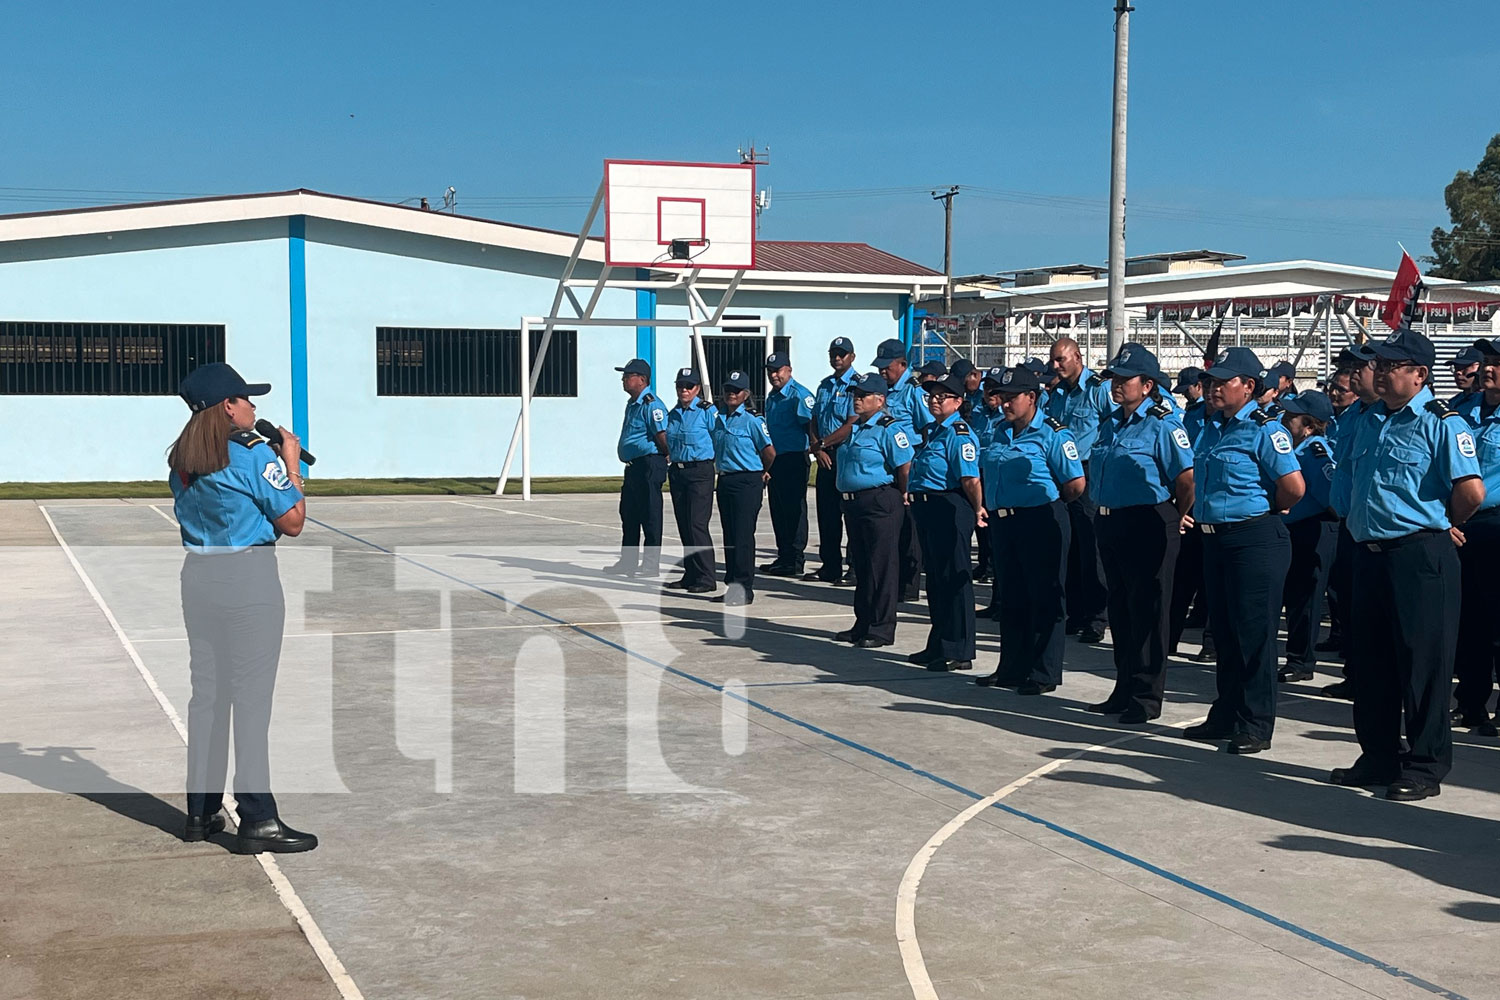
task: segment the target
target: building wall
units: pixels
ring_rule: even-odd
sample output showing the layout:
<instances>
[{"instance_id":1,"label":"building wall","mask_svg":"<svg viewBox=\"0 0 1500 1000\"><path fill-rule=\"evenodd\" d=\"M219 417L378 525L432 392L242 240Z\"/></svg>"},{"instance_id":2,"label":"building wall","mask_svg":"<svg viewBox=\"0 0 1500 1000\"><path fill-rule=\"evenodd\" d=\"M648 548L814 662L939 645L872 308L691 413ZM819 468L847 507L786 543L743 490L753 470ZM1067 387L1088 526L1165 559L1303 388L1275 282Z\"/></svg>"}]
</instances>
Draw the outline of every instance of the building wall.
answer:
<instances>
[{"instance_id":1,"label":"building wall","mask_svg":"<svg viewBox=\"0 0 1500 1000\"><path fill-rule=\"evenodd\" d=\"M288 282L286 223L277 224L247 223L218 226L210 239L204 228L48 240L0 250L0 319L22 321L174 323L225 324L226 359L250 381L269 381L275 389L259 402L266 415L290 413L288 329ZM11 429L0 442L0 481L166 480L165 452L190 414L179 398L172 396L0 395L0 423Z\"/></svg>"}]
</instances>

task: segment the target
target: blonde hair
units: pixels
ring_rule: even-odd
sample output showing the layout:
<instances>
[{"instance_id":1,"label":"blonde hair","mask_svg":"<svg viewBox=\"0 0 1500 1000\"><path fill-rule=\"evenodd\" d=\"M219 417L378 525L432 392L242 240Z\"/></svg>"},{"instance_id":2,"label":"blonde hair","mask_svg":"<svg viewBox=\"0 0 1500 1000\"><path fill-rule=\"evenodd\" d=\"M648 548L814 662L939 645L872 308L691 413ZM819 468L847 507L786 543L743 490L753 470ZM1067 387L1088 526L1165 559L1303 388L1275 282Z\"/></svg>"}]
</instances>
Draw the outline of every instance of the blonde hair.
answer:
<instances>
[{"instance_id":1,"label":"blonde hair","mask_svg":"<svg viewBox=\"0 0 1500 1000\"><path fill-rule=\"evenodd\" d=\"M229 438L234 429L227 412L221 403L193 414L169 450L166 458L172 472L187 476L207 475L227 467L229 463Z\"/></svg>"}]
</instances>

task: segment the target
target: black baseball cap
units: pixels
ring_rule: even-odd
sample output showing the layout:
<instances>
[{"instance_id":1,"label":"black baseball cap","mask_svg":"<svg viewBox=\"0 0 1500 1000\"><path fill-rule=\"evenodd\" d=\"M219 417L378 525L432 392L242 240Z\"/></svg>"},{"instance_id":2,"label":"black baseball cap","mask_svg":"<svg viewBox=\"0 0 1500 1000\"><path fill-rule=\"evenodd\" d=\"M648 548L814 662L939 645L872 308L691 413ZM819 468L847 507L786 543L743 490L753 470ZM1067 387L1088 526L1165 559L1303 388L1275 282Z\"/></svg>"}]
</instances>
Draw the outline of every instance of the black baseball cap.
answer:
<instances>
[{"instance_id":1,"label":"black baseball cap","mask_svg":"<svg viewBox=\"0 0 1500 1000\"><path fill-rule=\"evenodd\" d=\"M1488 339L1480 339L1474 341L1471 346L1484 357L1491 357L1500 356L1500 340Z\"/></svg>"},{"instance_id":2,"label":"black baseball cap","mask_svg":"<svg viewBox=\"0 0 1500 1000\"><path fill-rule=\"evenodd\" d=\"M949 374L961 380L966 379L969 375L977 370L976 366L970 361L964 358L960 358L953 363L949 370Z\"/></svg>"},{"instance_id":3,"label":"black baseball cap","mask_svg":"<svg viewBox=\"0 0 1500 1000\"><path fill-rule=\"evenodd\" d=\"M1357 370L1369 364L1374 358L1373 352L1367 344L1351 344L1341 350L1336 360L1335 369L1346 371Z\"/></svg>"},{"instance_id":4,"label":"black baseball cap","mask_svg":"<svg viewBox=\"0 0 1500 1000\"><path fill-rule=\"evenodd\" d=\"M1409 361L1421 366L1432 367L1435 360L1435 347L1427 337L1411 329L1403 327L1396 330L1380 343L1372 346L1377 358L1394 361Z\"/></svg>"},{"instance_id":5,"label":"black baseball cap","mask_svg":"<svg viewBox=\"0 0 1500 1000\"><path fill-rule=\"evenodd\" d=\"M1150 378L1159 385L1167 381L1153 352L1137 342L1126 342L1121 348L1115 358L1109 361L1103 370L1103 375L1127 378L1138 376Z\"/></svg>"},{"instance_id":6,"label":"black baseball cap","mask_svg":"<svg viewBox=\"0 0 1500 1000\"><path fill-rule=\"evenodd\" d=\"M1267 376L1268 379L1278 379L1284 377L1291 379L1295 379L1296 375L1296 369L1290 361L1282 360L1275 363L1268 369Z\"/></svg>"},{"instance_id":7,"label":"black baseball cap","mask_svg":"<svg viewBox=\"0 0 1500 1000\"><path fill-rule=\"evenodd\" d=\"M889 391L889 386L885 378L877 372L870 372L862 375L855 381L850 384L848 391L857 395L886 395Z\"/></svg>"},{"instance_id":8,"label":"black baseball cap","mask_svg":"<svg viewBox=\"0 0 1500 1000\"><path fill-rule=\"evenodd\" d=\"M683 368L678 371L675 379L675 383L678 387L697 386L701 385L701 379L693 368Z\"/></svg>"},{"instance_id":9,"label":"black baseball cap","mask_svg":"<svg viewBox=\"0 0 1500 1000\"><path fill-rule=\"evenodd\" d=\"M1043 386L1054 377L1054 373L1047 361L1036 357L1031 357L1022 362L1020 366L1036 374L1040 385Z\"/></svg>"},{"instance_id":10,"label":"black baseball cap","mask_svg":"<svg viewBox=\"0 0 1500 1000\"><path fill-rule=\"evenodd\" d=\"M1213 365L1204 371L1204 377L1217 380L1226 380L1236 377L1247 377L1264 382L1269 374L1256 354L1249 348L1236 346L1221 350L1214 360Z\"/></svg>"},{"instance_id":11,"label":"black baseball cap","mask_svg":"<svg viewBox=\"0 0 1500 1000\"><path fill-rule=\"evenodd\" d=\"M992 387L1003 394L1009 395L1032 391L1039 391L1042 386L1038 374L1022 364L1014 367L1001 369L990 369L991 373L998 373L997 377L986 376L987 387Z\"/></svg>"},{"instance_id":12,"label":"black baseball cap","mask_svg":"<svg viewBox=\"0 0 1500 1000\"><path fill-rule=\"evenodd\" d=\"M641 375L649 380L651 377L651 367L649 363L643 359L636 358L629 361L622 367L618 367L614 370L627 374Z\"/></svg>"},{"instance_id":13,"label":"black baseball cap","mask_svg":"<svg viewBox=\"0 0 1500 1000\"><path fill-rule=\"evenodd\" d=\"M1195 366L1190 366L1182 369L1179 373L1176 384L1173 388L1172 392L1183 392L1189 386L1198 384L1203 374L1203 370Z\"/></svg>"},{"instance_id":14,"label":"black baseball cap","mask_svg":"<svg viewBox=\"0 0 1500 1000\"><path fill-rule=\"evenodd\" d=\"M875 362L876 367L883 367L891 361L896 360L905 360L907 356L907 351L903 342L898 339L889 339L881 342L878 347Z\"/></svg>"},{"instance_id":15,"label":"black baseball cap","mask_svg":"<svg viewBox=\"0 0 1500 1000\"><path fill-rule=\"evenodd\" d=\"M830 342L828 349L830 354L850 354L854 353L854 347L851 341L845 337L837 337Z\"/></svg>"},{"instance_id":16,"label":"black baseball cap","mask_svg":"<svg viewBox=\"0 0 1500 1000\"><path fill-rule=\"evenodd\" d=\"M730 388L742 391L748 391L750 387L749 377L744 372L736 370L730 372L721 384L721 388Z\"/></svg>"},{"instance_id":17,"label":"black baseball cap","mask_svg":"<svg viewBox=\"0 0 1500 1000\"><path fill-rule=\"evenodd\" d=\"M180 384L179 393L193 412L199 412L229 399L263 395L272 391L269 383L248 383L227 363L210 363L197 367L187 375Z\"/></svg>"},{"instance_id":18,"label":"black baseball cap","mask_svg":"<svg viewBox=\"0 0 1500 1000\"><path fill-rule=\"evenodd\" d=\"M774 371L791 364L788 354L780 352L769 354L766 360L765 367L768 371Z\"/></svg>"},{"instance_id":19,"label":"black baseball cap","mask_svg":"<svg viewBox=\"0 0 1500 1000\"><path fill-rule=\"evenodd\" d=\"M934 360L926 362L915 369L916 373L925 376L932 376L941 378L949 374L949 369L942 361Z\"/></svg>"},{"instance_id":20,"label":"black baseball cap","mask_svg":"<svg viewBox=\"0 0 1500 1000\"><path fill-rule=\"evenodd\" d=\"M1277 401L1281 408L1287 413L1307 415L1325 423L1333 419L1334 415L1333 405L1326 394L1317 390L1305 390L1290 398Z\"/></svg>"},{"instance_id":21,"label":"black baseball cap","mask_svg":"<svg viewBox=\"0 0 1500 1000\"><path fill-rule=\"evenodd\" d=\"M923 383L921 387L927 394L935 394L939 392L945 392L962 399L967 391L962 378L955 378L951 373L940 377L931 379Z\"/></svg>"},{"instance_id":22,"label":"black baseball cap","mask_svg":"<svg viewBox=\"0 0 1500 1000\"><path fill-rule=\"evenodd\" d=\"M1464 367L1482 362L1484 356L1478 348L1472 345L1463 348L1456 354L1450 363L1455 367Z\"/></svg>"}]
</instances>

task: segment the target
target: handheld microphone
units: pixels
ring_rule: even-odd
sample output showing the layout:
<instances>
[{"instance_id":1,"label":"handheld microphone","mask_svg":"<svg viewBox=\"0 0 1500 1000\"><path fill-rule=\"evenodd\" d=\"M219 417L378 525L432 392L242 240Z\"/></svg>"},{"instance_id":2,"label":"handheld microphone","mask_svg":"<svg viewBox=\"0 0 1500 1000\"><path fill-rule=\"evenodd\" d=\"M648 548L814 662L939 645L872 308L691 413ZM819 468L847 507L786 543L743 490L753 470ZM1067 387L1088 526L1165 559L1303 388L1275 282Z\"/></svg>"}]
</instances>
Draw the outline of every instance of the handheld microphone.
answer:
<instances>
[{"instance_id":1,"label":"handheld microphone","mask_svg":"<svg viewBox=\"0 0 1500 1000\"><path fill-rule=\"evenodd\" d=\"M262 419L256 422L254 429L272 445L277 446L281 444L283 437L279 429L268 420ZM304 449L301 453L301 461L311 466L317 461L312 453Z\"/></svg>"}]
</instances>

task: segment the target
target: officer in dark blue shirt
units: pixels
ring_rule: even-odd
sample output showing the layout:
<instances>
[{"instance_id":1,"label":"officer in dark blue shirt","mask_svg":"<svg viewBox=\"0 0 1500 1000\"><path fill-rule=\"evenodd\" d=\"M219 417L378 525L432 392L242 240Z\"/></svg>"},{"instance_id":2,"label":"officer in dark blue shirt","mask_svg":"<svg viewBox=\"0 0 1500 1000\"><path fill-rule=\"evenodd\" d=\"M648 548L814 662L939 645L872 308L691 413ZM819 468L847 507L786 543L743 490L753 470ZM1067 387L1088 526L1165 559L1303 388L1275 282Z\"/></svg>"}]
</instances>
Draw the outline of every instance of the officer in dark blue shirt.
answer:
<instances>
[{"instance_id":1,"label":"officer in dark blue shirt","mask_svg":"<svg viewBox=\"0 0 1500 1000\"><path fill-rule=\"evenodd\" d=\"M1047 415L1067 427L1073 436L1088 476L1090 458L1102 417L1114 409L1107 380L1085 367L1077 341L1061 336L1051 347L1050 365L1058 380L1046 403ZM1095 533L1095 503L1087 489L1069 508L1071 531L1067 586L1068 634L1077 633L1081 642L1093 643L1102 640L1105 627L1107 596Z\"/></svg>"},{"instance_id":2,"label":"officer in dark blue shirt","mask_svg":"<svg viewBox=\"0 0 1500 1000\"><path fill-rule=\"evenodd\" d=\"M885 377L871 372L850 386L855 418L851 424L838 461L838 483L850 537L850 556L856 579L854 601L854 627L836 634L835 638L863 648L885 647L894 643L899 587L899 537L906 507L905 498L913 450L908 431L894 416L883 411L888 386Z\"/></svg>"},{"instance_id":3,"label":"officer in dark blue shirt","mask_svg":"<svg viewBox=\"0 0 1500 1000\"><path fill-rule=\"evenodd\" d=\"M1338 518L1331 508L1330 497L1335 464L1326 433L1333 416L1333 406L1324 393L1311 389L1283 402L1282 421L1292 439L1305 487L1304 497L1283 516L1291 538L1291 559L1284 586L1283 597L1287 631L1286 660L1277 677L1283 683L1313 679L1316 660L1314 647L1322 614L1323 597L1337 546Z\"/></svg>"},{"instance_id":4,"label":"officer in dark blue shirt","mask_svg":"<svg viewBox=\"0 0 1500 1000\"><path fill-rule=\"evenodd\" d=\"M1194 497L1193 455L1179 413L1166 405L1162 393L1168 381L1153 353L1139 343L1126 343L1104 370L1115 407L1101 422L1091 462L1090 488L1097 508L1096 529L1109 592L1109 617L1116 677L1114 688L1105 701L1088 706L1088 710L1103 714L1121 713L1121 722L1138 725L1159 717L1163 700L1170 603L1182 518L1191 511Z\"/></svg>"},{"instance_id":5,"label":"officer in dark blue shirt","mask_svg":"<svg viewBox=\"0 0 1500 1000\"><path fill-rule=\"evenodd\" d=\"M1480 366L1483 356L1478 348L1471 345L1460 350L1451 361L1453 379L1457 390L1446 402L1449 409L1463 411L1481 394L1483 387L1480 377Z\"/></svg>"},{"instance_id":6,"label":"officer in dark blue shirt","mask_svg":"<svg viewBox=\"0 0 1500 1000\"><path fill-rule=\"evenodd\" d=\"M1500 341L1476 340L1471 348L1482 359L1463 414L1474 429L1477 458L1485 488L1484 500L1462 529L1465 541L1459 549L1462 600L1455 660L1455 722L1469 729L1472 734L1491 738L1500 735L1488 709L1497 670L1497 652L1500 648L1500 572L1495 571L1500 564Z\"/></svg>"},{"instance_id":7,"label":"officer in dark blue shirt","mask_svg":"<svg viewBox=\"0 0 1500 1000\"><path fill-rule=\"evenodd\" d=\"M693 368L682 368L676 377L677 404L669 411L666 434L668 447L668 482L675 518L683 546L682 577L663 586L697 594L717 590L715 560L709 524L712 513L715 481L712 430L717 411L701 397L701 380Z\"/></svg>"},{"instance_id":8,"label":"officer in dark blue shirt","mask_svg":"<svg viewBox=\"0 0 1500 1000\"><path fill-rule=\"evenodd\" d=\"M963 386L964 394L959 414L980 439L980 446L982 450L985 432L978 424L984 417L984 393L982 387L983 371L966 358L959 358L949 367L948 375ZM990 574L990 547L989 530L987 525L975 529L977 552L971 577L975 583L986 581Z\"/></svg>"},{"instance_id":9,"label":"officer in dark blue shirt","mask_svg":"<svg viewBox=\"0 0 1500 1000\"><path fill-rule=\"evenodd\" d=\"M619 509L622 526L621 555L616 563L603 569L606 574L652 578L658 576L663 519L661 488L667 479L667 407L650 388L651 367L644 359L633 359L620 369L622 388L630 398L626 407L616 454L625 467ZM640 549L644 537L644 553Z\"/></svg>"},{"instance_id":10,"label":"officer in dark blue shirt","mask_svg":"<svg viewBox=\"0 0 1500 1000\"><path fill-rule=\"evenodd\" d=\"M1000 407L1000 394L986 392L985 386L992 377L996 385L1006 369L996 367L983 372L977 369L964 375L966 386L978 376L981 384L974 400L966 395L964 407L959 412L978 438L981 455L992 440L995 429L1007 421ZM978 552L973 578L976 583L984 582L990 578L993 549L993 538L991 524L975 529ZM992 587L988 606L978 614L994 618L998 613L999 587ZM955 363L954 372L961 372L969 362L963 360ZM985 490L985 473L981 463L981 492Z\"/></svg>"},{"instance_id":11,"label":"officer in dark blue shirt","mask_svg":"<svg viewBox=\"0 0 1500 1000\"><path fill-rule=\"evenodd\" d=\"M758 568L768 576L802 576L808 537L807 499L809 442L814 429L812 425L815 400L813 393L794 379L789 355L778 352L768 356L765 366L773 390L766 396L765 419L776 453L767 490L777 554L772 562Z\"/></svg>"},{"instance_id":12,"label":"officer in dark blue shirt","mask_svg":"<svg viewBox=\"0 0 1500 1000\"><path fill-rule=\"evenodd\" d=\"M1217 695L1206 722L1185 730L1187 738L1212 741L1227 740L1229 753L1252 754L1269 748L1274 727L1277 689L1276 643L1283 587L1291 557L1289 531L1277 513L1290 509L1303 495L1305 488L1289 433L1271 414L1255 405L1269 372L1249 348L1233 347L1221 351L1206 373L1210 415L1194 448L1196 493L1193 516L1183 518L1184 528L1196 523L1204 534L1204 577L1217 653Z\"/></svg>"},{"instance_id":13,"label":"officer in dark blue shirt","mask_svg":"<svg viewBox=\"0 0 1500 1000\"><path fill-rule=\"evenodd\" d=\"M1436 356L1431 340L1403 327L1375 346L1375 387L1380 400L1356 426L1348 451L1353 489L1347 526L1354 540L1353 676L1355 729L1362 753L1352 767L1332 770L1332 783L1353 786L1386 784L1388 799L1411 801L1436 795L1453 762L1449 707L1460 603L1460 569L1454 543L1463 543L1462 527L1485 499L1475 440L1467 421L1434 398L1428 386Z\"/></svg>"},{"instance_id":14,"label":"officer in dark blue shirt","mask_svg":"<svg viewBox=\"0 0 1500 1000\"><path fill-rule=\"evenodd\" d=\"M992 423L990 436L981 453L981 477L994 554L996 603L1001 633L1001 657L995 673L975 681L981 686L1015 687L1031 695L1055 689L1062 680L1065 602L1064 580L1070 527L1065 502L1076 498L1085 487L1081 458L1070 432L1039 409L1040 382L1033 370L1019 366L988 371L984 384L988 401L999 405L1002 417Z\"/></svg>"},{"instance_id":15,"label":"officer in dark blue shirt","mask_svg":"<svg viewBox=\"0 0 1500 1000\"><path fill-rule=\"evenodd\" d=\"M725 580L728 592L712 599L728 606L748 605L754 600L755 552L755 531L763 500L764 487L776 455L765 421L749 409L749 376L742 371L732 371L721 387L721 402L712 429L718 477L717 495L725 553Z\"/></svg>"},{"instance_id":16,"label":"officer in dark blue shirt","mask_svg":"<svg viewBox=\"0 0 1500 1000\"><path fill-rule=\"evenodd\" d=\"M874 367L886 380L888 386L884 409L901 424L907 435L915 441L920 440L921 433L933 420L926 404L926 399L909 368L905 346L900 339L887 339L878 346ZM919 598L919 580L922 570L922 562L913 515L908 505L899 542L901 558L901 598L913 602Z\"/></svg>"},{"instance_id":17,"label":"officer in dark blue shirt","mask_svg":"<svg viewBox=\"0 0 1500 1000\"><path fill-rule=\"evenodd\" d=\"M854 370L855 353L853 343L847 337L836 337L829 343L828 356L833 371L821 381L814 395L812 430L810 448L818 466L815 488L816 511L819 531L818 544L819 568L804 575L803 580L839 584L844 583L843 516L837 483L837 452L848 433L848 426L853 420L851 386L860 377Z\"/></svg>"},{"instance_id":18,"label":"officer in dark blue shirt","mask_svg":"<svg viewBox=\"0 0 1500 1000\"><path fill-rule=\"evenodd\" d=\"M984 392L982 386L984 371L978 368L967 358L959 358L949 367L949 374L965 387L964 400L967 412L961 409L961 415L966 421L970 421L970 415L980 410L984 404Z\"/></svg>"},{"instance_id":19,"label":"officer in dark blue shirt","mask_svg":"<svg viewBox=\"0 0 1500 1000\"><path fill-rule=\"evenodd\" d=\"M1268 369L1266 388L1274 390L1273 400L1278 408L1276 416L1280 416L1281 405L1286 400L1294 398L1299 394L1295 384L1296 370L1294 363L1287 360L1279 360Z\"/></svg>"},{"instance_id":20,"label":"officer in dark blue shirt","mask_svg":"<svg viewBox=\"0 0 1500 1000\"><path fill-rule=\"evenodd\" d=\"M238 808L238 848L245 853L306 851L317 847L317 838L282 824L270 786L268 733L286 611L274 547L278 537L299 535L305 522L299 439L282 427L279 454L252 430L257 420L252 397L270 392L269 384L247 384L228 364L214 363L195 368L182 382L179 393L194 413L167 455L175 515L187 553L180 576L192 692L187 711L188 760L186 842L203 841L223 831L222 807L232 724L235 752L234 792Z\"/></svg>"},{"instance_id":21,"label":"officer in dark blue shirt","mask_svg":"<svg viewBox=\"0 0 1500 1000\"><path fill-rule=\"evenodd\" d=\"M1202 592L1202 534L1195 528L1184 531L1180 537L1178 557L1173 575L1171 606L1169 617L1168 655L1176 655L1182 633L1188 627L1201 628L1206 625L1206 599ZM1206 404L1203 397L1202 368L1190 366L1180 370L1172 392L1184 396L1184 402L1180 416L1190 443L1195 442L1202 429L1206 415Z\"/></svg>"},{"instance_id":22,"label":"officer in dark blue shirt","mask_svg":"<svg viewBox=\"0 0 1500 1000\"><path fill-rule=\"evenodd\" d=\"M972 669L975 652L975 610L972 578L971 541L976 524L986 524L979 474L979 440L959 413L964 394L963 382L950 376L928 380L923 386L932 420L923 431L923 442L913 461L908 489L927 575L929 634L924 649L909 656L910 661L936 671Z\"/></svg>"}]
</instances>

